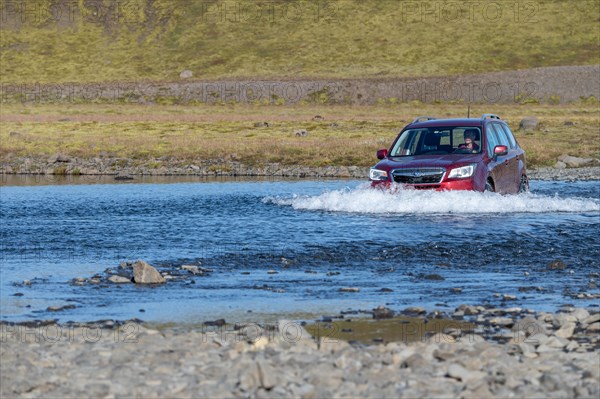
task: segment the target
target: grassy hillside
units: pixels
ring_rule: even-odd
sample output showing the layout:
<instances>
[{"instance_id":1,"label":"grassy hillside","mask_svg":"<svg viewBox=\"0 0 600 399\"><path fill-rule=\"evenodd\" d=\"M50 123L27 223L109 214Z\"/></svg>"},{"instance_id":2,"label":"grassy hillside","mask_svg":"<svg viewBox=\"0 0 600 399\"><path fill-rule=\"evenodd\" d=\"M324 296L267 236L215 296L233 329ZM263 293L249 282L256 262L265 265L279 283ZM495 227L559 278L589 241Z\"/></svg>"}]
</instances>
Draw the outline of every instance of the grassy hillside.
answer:
<instances>
[{"instance_id":1,"label":"grassy hillside","mask_svg":"<svg viewBox=\"0 0 600 399\"><path fill-rule=\"evenodd\" d=\"M105 0L35 0L18 2L2 0L2 20L0 40L0 75L3 83L46 82L94 82L120 80L176 80L183 69L190 69L198 79L243 77L278 78L311 77L335 78L423 76L511 70L542 66L600 64L600 1L501 1L485 2L366 0L343 0L328 2L321 0L230 1L144 0L113 1Z\"/></svg>"}]
</instances>

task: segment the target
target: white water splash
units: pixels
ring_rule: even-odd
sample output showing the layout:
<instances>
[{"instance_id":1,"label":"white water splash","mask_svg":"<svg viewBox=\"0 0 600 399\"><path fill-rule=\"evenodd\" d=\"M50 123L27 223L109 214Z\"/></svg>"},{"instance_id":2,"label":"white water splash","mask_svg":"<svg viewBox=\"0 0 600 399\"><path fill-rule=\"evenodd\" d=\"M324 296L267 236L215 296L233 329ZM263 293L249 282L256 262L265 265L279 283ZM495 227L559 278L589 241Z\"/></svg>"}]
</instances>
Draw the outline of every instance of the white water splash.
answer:
<instances>
[{"instance_id":1,"label":"white water splash","mask_svg":"<svg viewBox=\"0 0 600 399\"><path fill-rule=\"evenodd\" d=\"M539 195L530 193L517 195L501 195L494 193L484 193L465 191L455 191L439 192L427 190L420 190L398 189L391 191L384 191L370 188L368 184L351 189L328 191L316 196L296 195L290 198L268 197L263 201L278 205L291 207L301 210L319 210L341 212L380 214L458 214L511 213L600 212L600 200L580 198L564 198Z\"/></svg>"}]
</instances>

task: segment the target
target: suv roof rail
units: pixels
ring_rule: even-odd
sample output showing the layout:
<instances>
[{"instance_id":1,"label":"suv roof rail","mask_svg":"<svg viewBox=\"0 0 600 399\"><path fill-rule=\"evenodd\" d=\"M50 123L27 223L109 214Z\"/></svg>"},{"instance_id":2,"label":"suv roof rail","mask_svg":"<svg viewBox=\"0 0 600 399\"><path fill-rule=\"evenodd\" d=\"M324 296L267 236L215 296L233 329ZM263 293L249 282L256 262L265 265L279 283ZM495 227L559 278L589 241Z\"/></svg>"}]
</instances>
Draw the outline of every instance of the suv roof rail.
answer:
<instances>
[{"instance_id":1,"label":"suv roof rail","mask_svg":"<svg viewBox=\"0 0 600 399\"><path fill-rule=\"evenodd\" d=\"M489 118L490 119L496 119L501 120L501 119L498 115L494 114L482 114L482 115L481 119L484 120Z\"/></svg>"},{"instance_id":2,"label":"suv roof rail","mask_svg":"<svg viewBox=\"0 0 600 399\"><path fill-rule=\"evenodd\" d=\"M423 121L433 120L438 119L432 116L420 116L416 118L410 123L417 123Z\"/></svg>"}]
</instances>

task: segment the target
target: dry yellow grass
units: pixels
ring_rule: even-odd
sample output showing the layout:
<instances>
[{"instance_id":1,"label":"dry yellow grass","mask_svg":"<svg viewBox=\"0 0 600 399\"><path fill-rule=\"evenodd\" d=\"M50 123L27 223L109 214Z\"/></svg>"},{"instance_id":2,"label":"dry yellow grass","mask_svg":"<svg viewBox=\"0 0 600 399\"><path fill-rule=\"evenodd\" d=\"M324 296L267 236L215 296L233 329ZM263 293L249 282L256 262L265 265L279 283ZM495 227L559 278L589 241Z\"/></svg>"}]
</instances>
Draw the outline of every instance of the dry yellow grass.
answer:
<instances>
[{"instance_id":1,"label":"dry yellow grass","mask_svg":"<svg viewBox=\"0 0 600 399\"><path fill-rule=\"evenodd\" d=\"M375 162L374 151L387 147L401 128L417 115L435 115L439 117L466 117L465 105L431 105L414 103L382 106L323 106L311 105L295 106L213 105L191 106L129 105L3 105L0 115L0 158L5 159L11 154L17 156L42 156L60 153L85 158L106 155L133 159L143 163L165 157L183 160L202 160L239 161L249 165L258 165L274 162L290 165L320 166L333 165L348 165L369 166ZM509 123L522 147L527 151L530 165L552 165L561 154L600 158L600 112L597 104L583 104L569 105L478 105L471 108L471 117L491 112L499 114ZM540 121L539 129L530 132L518 130L519 121L526 116L536 116ZM300 129L308 130L308 137L296 137L293 132ZM255 122L269 122L269 127L256 127ZM318 114L324 119L313 119Z\"/></svg>"}]
</instances>

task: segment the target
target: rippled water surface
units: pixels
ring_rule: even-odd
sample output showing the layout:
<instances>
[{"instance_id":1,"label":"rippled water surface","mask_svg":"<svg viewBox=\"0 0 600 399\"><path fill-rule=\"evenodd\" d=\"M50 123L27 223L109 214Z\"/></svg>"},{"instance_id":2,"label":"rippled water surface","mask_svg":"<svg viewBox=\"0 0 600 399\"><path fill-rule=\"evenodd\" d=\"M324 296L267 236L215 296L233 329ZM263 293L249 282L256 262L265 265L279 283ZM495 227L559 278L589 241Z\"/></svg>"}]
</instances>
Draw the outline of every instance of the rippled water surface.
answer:
<instances>
[{"instance_id":1,"label":"rippled water surface","mask_svg":"<svg viewBox=\"0 0 600 399\"><path fill-rule=\"evenodd\" d=\"M593 307L598 300L577 298L578 294L598 295L595 281L600 270L598 234L600 230L600 182L532 182L532 194L508 196L485 193L401 190L391 193L368 189L362 181L266 181L258 182L194 182L159 184L97 184L30 186L5 186L1 188L1 318L8 320L55 318L62 320L128 319L134 317L155 321L197 322L218 317L249 320L268 313L306 314L329 314L348 309L370 309L381 304L396 309L414 305L449 310L461 303L517 306L551 310L567 302ZM209 275L155 287L110 284L78 286L68 284L73 277L90 277L125 260L143 259L164 271L175 270L183 264L200 264L215 271ZM47 306L73 304L76 308L54 313L46 311ZM558 258L566 264L565 270L547 270L547 265ZM515 295L517 300L503 303L498 294ZM339 292L342 287L358 287L360 292ZM461 293L452 293L451 288L463 288ZM26 279L31 280L30 287L20 284Z\"/></svg>"}]
</instances>

